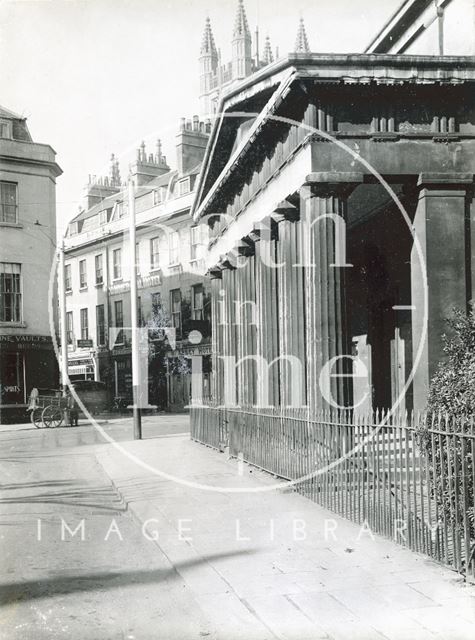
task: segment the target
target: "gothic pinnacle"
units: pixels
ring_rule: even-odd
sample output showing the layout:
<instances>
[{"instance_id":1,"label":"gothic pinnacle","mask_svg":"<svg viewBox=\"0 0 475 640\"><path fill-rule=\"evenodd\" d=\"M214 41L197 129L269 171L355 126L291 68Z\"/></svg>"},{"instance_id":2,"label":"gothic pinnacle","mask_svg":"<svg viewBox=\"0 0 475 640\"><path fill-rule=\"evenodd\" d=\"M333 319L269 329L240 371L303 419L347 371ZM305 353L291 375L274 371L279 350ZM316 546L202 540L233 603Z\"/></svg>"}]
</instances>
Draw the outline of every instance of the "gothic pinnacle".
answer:
<instances>
[{"instance_id":1,"label":"gothic pinnacle","mask_svg":"<svg viewBox=\"0 0 475 640\"><path fill-rule=\"evenodd\" d=\"M298 53L310 53L310 49L305 27L303 18L301 17L299 23L294 52Z\"/></svg>"}]
</instances>

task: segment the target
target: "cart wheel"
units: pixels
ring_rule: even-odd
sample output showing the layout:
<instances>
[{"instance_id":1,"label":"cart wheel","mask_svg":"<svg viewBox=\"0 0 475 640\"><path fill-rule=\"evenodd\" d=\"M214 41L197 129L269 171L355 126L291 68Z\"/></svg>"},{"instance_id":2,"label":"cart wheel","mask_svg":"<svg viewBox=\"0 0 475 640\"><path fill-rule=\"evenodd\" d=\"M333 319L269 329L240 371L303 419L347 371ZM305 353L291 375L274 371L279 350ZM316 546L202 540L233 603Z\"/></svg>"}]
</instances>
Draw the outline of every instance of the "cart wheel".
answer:
<instances>
[{"instance_id":1,"label":"cart wheel","mask_svg":"<svg viewBox=\"0 0 475 640\"><path fill-rule=\"evenodd\" d=\"M43 408L41 407L37 407L33 409L32 409L30 413L30 418L31 422L34 426L38 428L42 428L46 425L42 422L42 416Z\"/></svg>"},{"instance_id":2,"label":"cart wheel","mask_svg":"<svg viewBox=\"0 0 475 640\"><path fill-rule=\"evenodd\" d=\"M63 419L62 411L59 407L51 405L44 407L41 418L43 423L45 427L52 428L60 426Z\"/></svg>"}]
</instances>

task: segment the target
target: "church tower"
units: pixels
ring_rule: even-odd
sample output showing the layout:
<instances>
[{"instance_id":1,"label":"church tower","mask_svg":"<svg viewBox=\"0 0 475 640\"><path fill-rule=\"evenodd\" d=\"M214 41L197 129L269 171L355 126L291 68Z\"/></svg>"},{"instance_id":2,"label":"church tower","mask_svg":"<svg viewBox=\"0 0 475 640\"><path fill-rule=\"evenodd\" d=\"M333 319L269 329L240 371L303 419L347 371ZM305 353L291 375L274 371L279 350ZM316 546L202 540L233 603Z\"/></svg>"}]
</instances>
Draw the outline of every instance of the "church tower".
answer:
<instances>
[{"instance_id":1,"label":"church tower","mask_svg":"<svg viewBox=\"0 0 475 640\"><path fill-rule=\"evenodd\" d=\"M236 18L233 35L232 46L232 76L233 80L238 80L249 76L252 72L252 41L245 11L242 0L239 0Z\"/></svg>"},{"instance_id":2,"label":"church tower","mask_svg":"<svg viewBox=\"0 0 475 640\"><path fill-rule=\"evenodd\" d=\"M218 55L212 31L209 17L207 17L200 51L199 63L200 67L200 107L203 114L210 113L209 94L215 88L216 82L216 78L218 67Z\"/></svg>"}]
</instances>

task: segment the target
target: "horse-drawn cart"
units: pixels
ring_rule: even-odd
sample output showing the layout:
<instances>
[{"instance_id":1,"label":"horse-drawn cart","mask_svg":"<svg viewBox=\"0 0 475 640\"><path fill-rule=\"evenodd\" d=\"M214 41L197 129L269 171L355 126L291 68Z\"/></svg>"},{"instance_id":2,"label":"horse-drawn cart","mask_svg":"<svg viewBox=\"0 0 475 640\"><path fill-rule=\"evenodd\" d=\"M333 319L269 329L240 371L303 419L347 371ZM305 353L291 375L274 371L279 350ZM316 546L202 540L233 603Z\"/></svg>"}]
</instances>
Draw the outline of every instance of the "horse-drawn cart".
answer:
<instances>
[{"instance_id":1,"label":"horse-drawn cart","mask_svg":"<svg viewBox=\"0 0 475 640\"><path fill-rule=\"evenodd\" d=\"M72 414L75 413L74 399L69 394L64 397L60 390L38 389L34 388L30 395L28 410L30 413L30 421L38 428L50 428L59 427L65 421L67 426L72 424Z\"/></svg>"}]
</instances>

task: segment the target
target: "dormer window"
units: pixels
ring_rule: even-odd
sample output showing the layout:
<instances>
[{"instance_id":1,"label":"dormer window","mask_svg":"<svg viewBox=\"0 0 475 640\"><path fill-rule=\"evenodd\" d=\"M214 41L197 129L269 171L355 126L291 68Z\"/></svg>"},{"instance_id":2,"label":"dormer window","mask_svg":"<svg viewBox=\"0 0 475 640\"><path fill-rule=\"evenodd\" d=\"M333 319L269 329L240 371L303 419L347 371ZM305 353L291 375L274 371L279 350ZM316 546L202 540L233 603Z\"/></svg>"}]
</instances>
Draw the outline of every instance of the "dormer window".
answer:
<instances>
[{"instance_id":1,"label":"dormer window","mask_svg":"<svg viewBox=\"0 0 475 640\"><path fill-rule=\"evenodd\" d=\"M69 224L69 234L70 236L75 235L78 233L78 224L77 222L73 222Z\"/></svg>"},{"instance_id":2,"label":"dormer window","mask_svg":"<svg viewBox=\"0 0 475 640\"><path fill-rule=\"evenodd\" d=\"M160 189L155 189L153 192L153 205L155 206L161 203L162 201L161 193Z\"/></svg>"},{"instance_id":3,"label":"dormer window","mask_svg":"<svg viewBox=\"0 0 475 640\"><path fill-rule=\"evenodd\" d=\"M8 120L2 120L4 119L0 120L0 138L12 139L12 122Z\"/></svg>"},{"instance_id":4,"label":"dormer window","mask_svg":"<svg viewBox=\"0 0 475 640\"><path fill-rule=\"evenodd\" d=\"M124 202L120 201L116 201L113 208L112 214L112 218L115 219L119 219L125 216L125 209Z\"/></svg>"},{"instance_id":5,"label":"dormer window","mask_svg":"<svg viewBox=\"0 0 475 640\"><path fill-rule=\"evenodd\" d=\"M111 209L108 209L100 211L99 216L99 223L101 226L106 224L108 222Z\"/></svg>"},{"instance_id":6,"label":"dormer window","mask_svg":"<svg viewBox=\"0 0 475 640\"><path fill-rule=\"evenodd\" d=\"M190 192L190 178L188 177L184 179L179 181L178 185L179 191L179 195L181 196L186 194Z\"/></svg>"}]
</instances>

